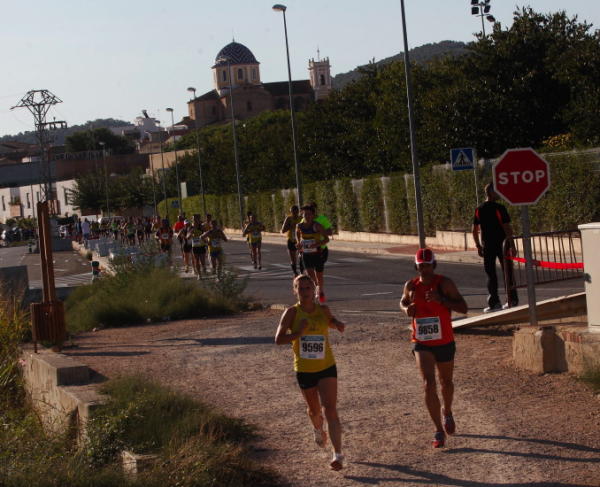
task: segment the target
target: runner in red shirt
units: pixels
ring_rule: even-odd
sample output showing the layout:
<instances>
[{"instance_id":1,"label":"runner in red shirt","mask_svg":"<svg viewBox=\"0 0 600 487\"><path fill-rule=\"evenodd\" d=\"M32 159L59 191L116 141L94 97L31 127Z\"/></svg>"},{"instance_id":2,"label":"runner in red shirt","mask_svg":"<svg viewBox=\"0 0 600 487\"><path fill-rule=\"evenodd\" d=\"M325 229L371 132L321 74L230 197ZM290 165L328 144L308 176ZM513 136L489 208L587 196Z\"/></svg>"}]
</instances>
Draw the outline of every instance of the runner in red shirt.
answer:
<instances>
[{"instance_id":1,"label":"runner in red shirt","mask_svg":"<svg viewBox=\"0 0 600 487\"><path fill-rule=\"evenodd\" d=\"M413 353L424 382L425 402L431 418L436 428L433 441L433 448L439 448L445 445L446 434L454 434L455 424L452 411L452 404L454 388L453 377L455 345L451 321L451 311L466 313L468 308L464 299L451 279L434 273L436 265L435 257L431 249L419 249L415 257L415 267L420 275L406 282L400 304L401 309L412 319L412 340L414 344ZM440 380L443 403L442 409L437 392L436 369Z\"/></svg>"}]
</instances>

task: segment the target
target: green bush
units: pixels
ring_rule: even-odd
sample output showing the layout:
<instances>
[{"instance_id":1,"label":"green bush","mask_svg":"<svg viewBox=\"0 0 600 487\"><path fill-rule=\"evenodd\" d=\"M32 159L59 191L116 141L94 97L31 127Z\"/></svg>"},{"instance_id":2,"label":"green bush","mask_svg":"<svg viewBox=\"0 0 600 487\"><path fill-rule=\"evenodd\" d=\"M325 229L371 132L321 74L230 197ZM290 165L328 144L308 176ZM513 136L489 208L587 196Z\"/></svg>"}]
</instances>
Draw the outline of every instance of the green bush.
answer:
<instances>
[{"instance_id":1,"label":"green bush","mask_svg":"<svg viewBox=\"0 0 600 487\"><path fill-rule=\"evenodd\" d=\"M301 203L302 205L309 204L313 202L316 202L317 198L317 187L316 183L308 183L303 186L302 190L303 194L303 200Z\"/></svg>"},{"instance_id":2,"label":"green bush","mask_svg":"<svg viewBox=\"0 0 600 487\"><path fill-rule=\"evenodd\" d=\"M391 233L400 234L406 234L410 233L410 218L408 214L406 187L404 174L394 173L389 178L386 194L386 200L388 215L389 229Z\"/></svg>"},{"instance_id":3,"label":"green bush","mask_svg":"<svg viewBox=\"0 0 600 487\"><path fill-rule=\"evenodd\" d=\"M360 212L363 231L372 232L381 232L385 230L385 222L383 196L381 181L380 177L373 176L364 179L361 191L361 199Z\"/></svg>"},{"instance_id":4,"label":"green bush","mask_svg":"<svg viewBox=\"0 0 600 487\"><path fill-rule=\"evenodd\" d=\"M337 232L338 228L337 206L336 193L334 190L334 183L331 181L318 181L316 184L316 193L317 195L316 200L318 207L318 213L326 215L331 222L334 232Z\"/></svg>"},{"instance_id":5,"label":"green bush","mask_svg":"<svg viewBox=\"0 0 600 487\"><path fill-rule=\"evenodd\" d=\"M448 181L451 176L448 171L442 170L430 166L421 169L421 181L422 197L425 231L427 235L434 235L437 229L445 229L449 228L451 219L450 214L450 197L448 193ZM473 210L469 209L469 212Z\"/></svg>"},{"instance_id":6,"label":"green bush","mask_svg":"<svg viewBox=\"0 0 600 487\"><path fill-rule=\"evenodd\" d=\"M69 297L66 302L66 320L68 328L73 333L101 326L108 327L118 327L174 319L199 318L209 316L232 313L243 307L241 293L226 295L217 287L223 284L207 281L200 284L194 281L184 280L168 268L148 266L120 272L113 276L106 276L90 285L78 287ZM245 281L239 281L239 286L245 286Z\"/></svg>"},{"instance_id":7,"label":"green bush","mask_svg":"<svg viewBox=\"0 0 600 487\"><path fill-rule=\"evenodd\" d=\"M338 205L338 212L340 229L353 232L361 231L360 219L359 214L357 199L353 189L351 180L347 178L336 181L335 188Z\"/></svg>"},{"instance_id":8,"label":"green bush","mask_svg":"<svg viewBox=\"0 0 600 487\"><path fill-rule=\"evenodd\" d=\"M275 221L273 203L273 197L271 192L264 192L259 194L259 205L258 220L260 221L265 225L266 231L271 232L275 232Z\"/></svg>"}]
</instances>

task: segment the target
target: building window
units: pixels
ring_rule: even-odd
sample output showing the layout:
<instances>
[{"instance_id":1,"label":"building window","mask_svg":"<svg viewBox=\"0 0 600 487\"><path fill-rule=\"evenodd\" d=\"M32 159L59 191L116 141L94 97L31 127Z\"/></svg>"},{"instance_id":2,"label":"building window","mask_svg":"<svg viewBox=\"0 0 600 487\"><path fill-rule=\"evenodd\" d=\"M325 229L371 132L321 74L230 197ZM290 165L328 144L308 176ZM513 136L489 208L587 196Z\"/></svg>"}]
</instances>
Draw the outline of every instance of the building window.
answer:
<instances>
[{"instance_id":1,"label":"building window","mask_svg":"<svg viewBox=\"0 0 600 487\"><path fill-rule=\"evenodd\" d=\"M227 81L227 71L224 69L222 72L222 79L223 81Z\"/></svg>"},{"instance_id":2,"label":"building window","mask_svg":"<svg viewBox=\"0 0 600 487\"><path fill-rule=\"evenodd\" d=\"M252 68L252 79L253 81L257 80L257 72L256 68Z\"/></svg>"},{"instance_id":3,"label":"building window","mask_svg":"<svg viewBox=\"0 0 600 487\"><path fill-rule=\"evenodd\" d=\"M251 101L247 101L247 111L250 112L252 111L252 103Z\"/></svg>"},{"instance_id":4,"label":"building window","mask_svg":"<svg viewBox=\"0 0 600 487\"><path fill-rule=\"evenodd\" d=\"M322 73L320 76L320 82L321 86L324 86L326 84L325 81L325 77Z\"/></svg>"},{"instance_id":5,"label":"building window","mask_svg":"<svg viewBox=\"0 0 600 487\"><path fill-rule=\"evenodd\" d=\"M26 193L26 198L27 208L29 209L31 208L30 193Z\"/></svg>"},{"instance_id":6,"label":"building window","mask_svg":"<svg viewBox=\"0 0 600 487\"><path fill-rule=\"evenodd\" d=\"M39 202L40 202L40 193L38 190L36 193L36 201Z\"/></svg>"},{"instance_id":7,"label":"building window","mask_svg":"<svg viewBox=\"0 0 600 487\"><path fill-rule=\"evenodd\" d=\"M244 78L244 72L242 68L238 68L237 76L238 80L243 80Z\"/></svg>"},{"instance_id":8,"label":"building window","mask_svg":"<svg viewBox=\"0 0 600 487\"><path fill-rule=\"evenodd\" d=\"M3 196L2 194L2 207L3 211L6 211L5 198L4 194Z\"/></svg>"},{"instance_id":9,"label":"building window","mask_svg":"<svg viewBox=\"0 0 600 487\"><path fill-rule=\"evenodd\" d=\"M69 205L68 196L68 189L66 188L64 188L64 202L65 206Z\"/></svg>"}]
</instances>

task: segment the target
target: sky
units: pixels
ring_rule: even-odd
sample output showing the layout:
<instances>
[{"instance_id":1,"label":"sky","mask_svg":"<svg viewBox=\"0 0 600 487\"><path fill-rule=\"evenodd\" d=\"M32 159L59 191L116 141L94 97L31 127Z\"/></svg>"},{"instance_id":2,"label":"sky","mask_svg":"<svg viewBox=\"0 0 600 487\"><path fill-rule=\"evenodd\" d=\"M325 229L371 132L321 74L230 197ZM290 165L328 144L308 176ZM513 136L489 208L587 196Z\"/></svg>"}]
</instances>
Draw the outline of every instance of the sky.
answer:
<instances>
[{"instance_id":1,"label":"sky","mask_svg":"<svg viewBox=\"0 0 600 487\"><path fill-rule=\"evenodd\" d=\"M114 118L132 121L145 109L165 125L172 123L165 107L173 107L176 122L187 114L188 87L195 86L198 96L213 89L212 68L218 51L234 39L249 48L260 63L262 82L287 81L287 67L282 13L271 10L275 0L179 0L173 3L162 0L30 0L17 2L3 2L0 35L3 56L0 80L0 136L33 130L33 116L24 108L10 109L30 90L47 89L63 101L50 110L48 119L65 120L70 126L99 118ZM307 79L309 58L329 57L333 75L349 71L373 59L379 60L403 51L403 43L400 0L286 0L286 16L293 79ZM470 0L405 0L408 42L410 48L445 40L470 42L481 29L480 19L470 14ZM520 2L512 0L491 0L491 12L504 28L510 27L516 6L529 6L541 13L563 10L600 28L600 0L531 0Z\"/></svg>"}]
</instances>

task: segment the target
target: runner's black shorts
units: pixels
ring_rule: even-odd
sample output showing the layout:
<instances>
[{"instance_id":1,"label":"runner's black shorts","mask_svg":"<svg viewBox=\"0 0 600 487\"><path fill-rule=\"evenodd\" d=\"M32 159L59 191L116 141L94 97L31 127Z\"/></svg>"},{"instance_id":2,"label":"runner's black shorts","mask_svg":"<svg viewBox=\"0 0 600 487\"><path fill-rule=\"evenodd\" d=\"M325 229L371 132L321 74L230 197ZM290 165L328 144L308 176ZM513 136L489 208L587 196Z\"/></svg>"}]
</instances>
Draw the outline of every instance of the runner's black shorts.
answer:
<instances>
[{"instance_id":1,"label":"runner's black shorts","mask_svg":"<svg viewBox=\"0 0 600 487\"><path fill-rule=\"evenodd\" d=\"M317 386L320 380L326 378L331 378L329 377L337 378L337 369L335 364L328 368L318 372L308 373L310 372L296 372L297 380L299 385L301 389L309 389Z\"/></svg>"},{"instance_id":2,"label":"runner's black shorts","mask_svg":"<svg viewBox=\"0 0 600 487\"><path fill-rule=\"evenodd\" d=\"M201 255L206 254L207 250L206 246L201 246L197 247L192 247L192 251L194 255Z\"/></svg>"},{"instance_id":3,"label":"runner's black shorts","mask_svg":"<svg viewBox=\"0 0 600 487\"><path fill-rule=\"evenodd\" d=\"M324 264L327 262L328 258L328 247L325 247L321 249L321 252L323 264Z\"/></svg>"},{"instance_id":4,"label":"runner's black shorts","mask_svg":"<svg viewBox=\"0 0 600 487\"><path fill-rule=\"evenodd\" d=\"M317 252L313 253L302 253L302 259L305 269L315 269L316 272L323 272L324 268L324 263L322 257L321 252Z\"/></svg>"},{"instance_id":5,"label":"runner's black shorts","mask_svg":"<svg viewBox=\"0 0 600 487\"><path fill-rule=\"evenodd\" d=\"M190 253L192 250L192 246L187 244L184 244L182 247L184 252L186 253Z\"/></svg>"},{"instance_id":6,"label":"runner's black shorts","mask_svg":"<svg viewBox=\"0 0 600 487\"><path fill-rule=\"evenodd\" d=\"M161 251L165 252L170 251L171 247L171 244L167 243L161 243L160 245Z\"/></svg>"},{"instance_id":7,"label":"runner's black shorts","mask_svg":"<svg viewBox=\"0 0 600 487\"><path fill-rule=\"evenodd\" d=\"M297 243L294 241L288 240L287 243L287 247L289 251L297 251Z\"/></svg>"},{"instance_id":8,"label":"runner's black shorts","mask_svg":"<svg viewBox=\"0 0 600 487\"><path fill-rule=\"evenodd\" d=\"M427 351L432 352L435 358L436 362L448 362L453 360L455 355L456 349L456 345L454 341L447 344L435 346L428 346L423 344L419 342L415 342L413 348L413 352L423 351Z\"/></svg>"}]
</instances>

